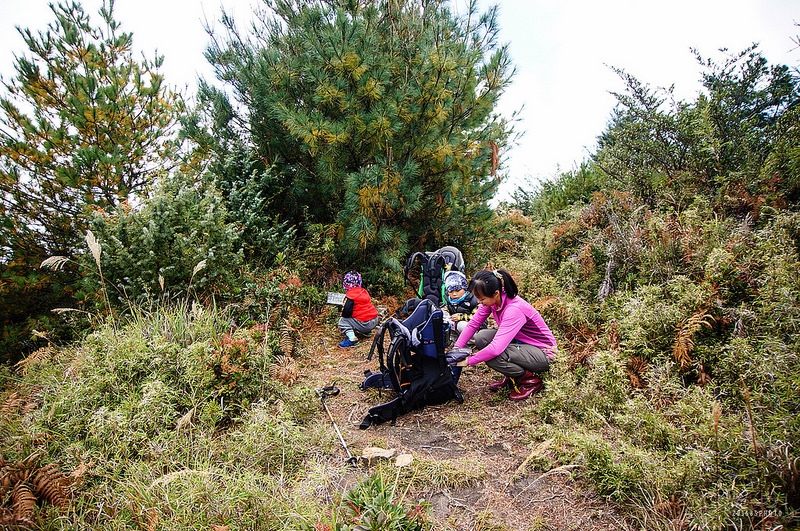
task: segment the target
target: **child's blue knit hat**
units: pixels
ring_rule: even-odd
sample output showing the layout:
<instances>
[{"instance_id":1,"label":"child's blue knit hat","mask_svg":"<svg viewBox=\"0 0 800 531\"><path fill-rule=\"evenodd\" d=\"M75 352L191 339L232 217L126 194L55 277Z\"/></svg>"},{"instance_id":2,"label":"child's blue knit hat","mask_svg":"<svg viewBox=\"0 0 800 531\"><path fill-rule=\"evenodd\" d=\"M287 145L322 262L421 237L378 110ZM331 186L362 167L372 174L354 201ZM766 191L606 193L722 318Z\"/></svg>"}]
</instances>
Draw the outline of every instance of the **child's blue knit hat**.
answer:
<instances>
[{"instance_id":1,"label":"child's blue knit hat","mask_svg":"<svg viewBox=\"0 0 800 531\"><path fill-rule=\"evenodd\" d=\"M362 283L362 279L360 274L355 271L348 271L344 276L343 285L343 289L348 290L355 287L361 287Z\"/></svg>"},{"instance_id":2,"label":"child's blue knit hat","mask_svg":"<svg viewBox=\"0 0 800 531\"><path fill-rule=\"evenodd\" d=\"M466 277L463 273L456 271L451 271L446 274L444 278L445 290L448 292L459 290L461 289L466 290L468 285Z\"/></svg>"}]
</instances>

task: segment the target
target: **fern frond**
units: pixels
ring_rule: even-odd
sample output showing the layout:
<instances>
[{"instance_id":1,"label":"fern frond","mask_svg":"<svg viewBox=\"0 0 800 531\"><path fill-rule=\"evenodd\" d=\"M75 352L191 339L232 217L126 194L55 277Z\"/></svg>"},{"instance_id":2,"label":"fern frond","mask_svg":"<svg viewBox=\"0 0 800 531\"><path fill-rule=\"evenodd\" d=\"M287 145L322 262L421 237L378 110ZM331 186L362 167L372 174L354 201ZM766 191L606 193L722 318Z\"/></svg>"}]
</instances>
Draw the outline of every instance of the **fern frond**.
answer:
<instances>
[{"instance_id":1,"label":"fern frond","mask_svg":"<svg viewBox=\"0 0 800 531\"><path fill-rule=\"evenodd\" d=\"M286 356L290 356L293 354L295 345L294 336L294 330L289 323L288 319L285 319L282 323L280 329L280 340L279 342L282 353Z\"/></svg>"},{"instance_id":2,"label":"fern frond","mask_svg":"<svg viewBox=\"0 0 800 531\"><path fill-rule=\"evenodd\" d=\"M674 360L679 363L681 370L686 370L692 363L691 354L694 350L695 345L694 341L694 337L698 330L704 326L712 328L714 320L713 316L703 311L694 314L678 327L678 331L672 348Z\"/></svg>"},{"instance_id":3,"label":"fern frond","mask_svg":"<svg viewBox=\"0 0 800 531\"><path fill-rule=\"evenodd\" d=\"M299 371L294 360L287 356L278 356L275 361L270 367L270 376L274 379L282 382L287 385L291 385L297 381L299 377Z\"/></svg>"},{"instance_id":4,"label":"fern frond","mask_svg":"<svg viewBox=\"0 0 800 531\"><path fill-rule=\"evenodd\" d=\"M644 376L648 369L647 361L640 357L634 356L626 363L626 372L633 387L638 389L642 389L648 386L647 382Z\"/></svg>"}]
</instances>

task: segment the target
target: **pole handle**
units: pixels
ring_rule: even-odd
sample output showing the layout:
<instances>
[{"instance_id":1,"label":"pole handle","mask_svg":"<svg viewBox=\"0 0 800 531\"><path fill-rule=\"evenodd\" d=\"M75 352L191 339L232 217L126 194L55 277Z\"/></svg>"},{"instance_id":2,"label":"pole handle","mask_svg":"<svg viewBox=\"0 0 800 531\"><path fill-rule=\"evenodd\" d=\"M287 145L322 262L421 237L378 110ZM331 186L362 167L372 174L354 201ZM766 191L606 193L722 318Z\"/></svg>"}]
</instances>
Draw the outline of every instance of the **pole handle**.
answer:
<instances>
[{"instance_id":1,"label":"pole handle","mask_svg":"<svg viewBox=\"0 0 800 531\"><path fill-rule=\"evenodd\" d=\"M321 388L315 390L316 394L323 400L328 397L335 396L340 393L340 389L335 384Z\"/></svg>"}]
</instances>

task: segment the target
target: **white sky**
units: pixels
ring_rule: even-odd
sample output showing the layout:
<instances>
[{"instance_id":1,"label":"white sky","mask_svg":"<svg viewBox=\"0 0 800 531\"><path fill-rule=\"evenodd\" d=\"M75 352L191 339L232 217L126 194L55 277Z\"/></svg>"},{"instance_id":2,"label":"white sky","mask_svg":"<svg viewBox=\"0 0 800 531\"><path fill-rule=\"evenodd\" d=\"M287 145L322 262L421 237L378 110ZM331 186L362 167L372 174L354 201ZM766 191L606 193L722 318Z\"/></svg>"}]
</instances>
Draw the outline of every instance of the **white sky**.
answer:
<instances>
[{"instance_id":1,"label":"white sky","mask_svg":"<svg viewBox=\"0 0 800 531\"><path fill-rule=\"evenodd\" d=\"M800 67L800 51L793 39L800 34L800 3L795 0L672 0L668 3L642 0L500 0L500 41L509 43L512 59L518 70L514 83L501 101L500 110L507 115L525 105L519 129L526 132L519 144L506 153L502 170L508 176L501 188L501 200L527 179L544 180L577 166L594 149L596 137L604 130L616 101L609 91L622 91L622 82L608 67L620 67L652 87L674 85L678 98L693 100L699 90L700 68L689 49L697 48L704 57L722 61L718 48L727 48L735 54L756 41L770 63ZM165 57L162 70L169 82L191 95L199 75L212 80L212 73L202 54L208 42L202 21L217 21L221 4L244 25L259 0L115 0L115 18L122 23L122 29L133 33L134 47L150 58L157 52ZM6 77L13 75L13 55L27 52L15 26L43 31L54 18L47 5L50 0L0 0L0 72ZM99 0L84 0L83 5L95 24L99 24ZM461 11L467 0L456 0ZM491 0L479 0L480 5L488 5Z\"/></svg>"}]
</instances>

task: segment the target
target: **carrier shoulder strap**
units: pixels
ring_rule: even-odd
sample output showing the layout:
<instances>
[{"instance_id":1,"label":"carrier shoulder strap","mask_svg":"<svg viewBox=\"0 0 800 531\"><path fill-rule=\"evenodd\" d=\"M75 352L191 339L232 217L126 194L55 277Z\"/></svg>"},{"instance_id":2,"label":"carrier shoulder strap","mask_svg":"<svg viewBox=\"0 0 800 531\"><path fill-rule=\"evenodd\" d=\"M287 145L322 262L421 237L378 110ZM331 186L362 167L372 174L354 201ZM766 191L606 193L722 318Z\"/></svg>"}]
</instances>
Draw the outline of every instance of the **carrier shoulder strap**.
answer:
<instances>
[{"instance_id":1,"label":"carrier shoulder strap","mask_svg":"<svg viewBox=\"0 0 800 531\"><path fill-rule=\"evenodd\" d=\"M422 273L422 281L420 285L420 297L429 299L438 306L443 301L443 277L447 262L442 254L437 251L429 254Z\"/></svg>"},{"instance_id":2,"label":"carrier shoulder strap","mask_svg":"<svg viewBox=\"0 0 800 531\"><path fill-rule=\"evenodd\" d=\"M434 343L436 347L437 354L437 358L439 362L440 374L444 374L449 367L446 360L444 349L444 347L443 316L441 315L433 318L433 325Z\"/></svg>"},{"instance_id":3,"label":"carrier shoulder strap","mask_svg":"<svg viewBox=\"0 0 800 531\"><path fill-rule=\"evenodd\" d=\"M414 265L415 261L419 259L421 264L424 264L427 260L427 254L424 252L413 252L409 257L405 266L403 270L404 274L404 278L408 285L412 285L411 280L409 274Z\"/></svg>"},{"instance_id":4,"label":"carrier shoulder strap","mask_svg":"<svg viewBox=\"0 0 800 531\"><path fill-rule=\"evenodd\" d=\"M410 356L410 348L407 337L399 333L392 334L392 339L386 354L385 365L380 369L388 373L393 389L398 393L402 393L406 383L404 376L408 377L407 371L414 366Z\"/></svg>"},{"instance_id":5,"label":"carrier shoulder strap","mask_svg":"<svg viewBox=\"0 0 800 531\"><path fill-rule=\"evenodd\" d=\"M400 330L402 324L394 323L395 319L390 319L381 325L376 333L366 361L371 361L374 354L378 352L379 368L381 373L389 375L394 390L400 392L402 385L400 371L402 367L408 367L412 365L410 354L410 347L408 339ZM388 331L390 342L387 349L384 342Z\"/></svg>"},{"instance_id":6,"label":"carrier shoulder strap","mask_svg":"<svg viewBox=\"0 0 800 531\"><path fill-rule=\"evenodd\" d=\"M388 327L392 320L390 319L381 324L376 332L366 361L371 361L375 352L377 351L379 356L379 365L381 372L386 372L385 357L384 339Z\"/></svg>"}]
</instances>

